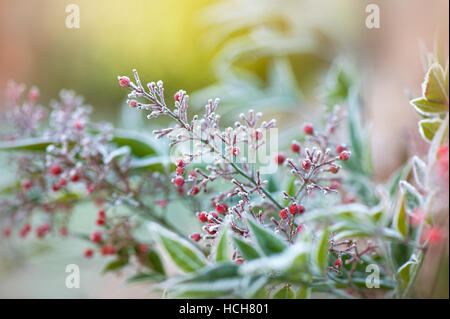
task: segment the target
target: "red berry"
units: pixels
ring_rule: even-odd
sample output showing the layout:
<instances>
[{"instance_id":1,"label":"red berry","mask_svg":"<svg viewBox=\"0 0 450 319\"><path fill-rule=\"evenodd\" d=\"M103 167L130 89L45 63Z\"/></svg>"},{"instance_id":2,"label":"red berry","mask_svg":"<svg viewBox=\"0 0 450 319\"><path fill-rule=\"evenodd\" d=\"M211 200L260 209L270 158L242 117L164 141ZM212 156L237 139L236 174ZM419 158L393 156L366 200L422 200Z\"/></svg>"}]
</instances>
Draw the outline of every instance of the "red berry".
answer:
<instances>
[{"instance_id":1,"label":"red berry","mask_svg":"<svg viewBox=\"0 0 450 319\"><path fill-rule=\"evenodd\" d=\"M200 222L207 222L208 218L208 216L206 212L201 212L198 214L198 218Z\"/></svg>"},{"instance_id":2,"label":"red berry","mask_svg":"<svg viewBox=\"0 0 450 319\"><path fill-rule=\"evenodd\" d=\"M176 166L180 168L184 168L186 164L183 159L177 159L176 162Z\"/></svg>"},{"instance_id":3,"label":"red berry","mask_svg":"<svg viewBox=\"0 0 450 319\"><path fill-rule=\"evenodd\" d=\"M302 164L303 169L308 170L310 169L311 165L312 165L311 160L307 159L305 159L303 160L301 166Z\"/></svg>"},{"instance_id":4,"label":"red berry","mask_svg":"<svg viewBox=\"0 0 450 319\"><path fill-rule=\"evenodd\" d=\"M339 154L348 148L343 144L341 144L335 147L337 148L335 149L337 154Z\"/></svg>"},{"instance_id":5,"label":"red berry","mask_svg":"<svg viewBox=\"0 0 450 319\"><path fill-rule=\"evenodd\" d=\"M98 217L101 218L105 218L106 217L106 213L105 210L100 210L98 213Z\"/></svg>"},{"instance_id":6,"label":"red berry","mask_svg":"<svg viewBox=\"0 0 450 319\"><path fill-rule=\"evenodd\" d=\"M208 233L212 235L216 233L217 231L216 226L215 228L213 224L208 224L206 228L205 229Z\"/></svg>"},{"instance_id":7,"label":"red berry","mask_svg":"<svg viewBox=\"0 0 450 319\"><path fill-rule=\"evenodd\" d=\"M23 180L21 184L22 184L22 188L25 190L29 190L32 186L32 184L31 180L25 179L27 180Z\"/></svg>"},{"instance_id":8,"label":"red berry","mask_svg":"<svg viewBox=\"0 0 450 319\"><path fill-rule=\"evenodd\" d=\"M338 173L339 169L340 169L339 166L335 165L331 165L329 168L329 171L334 174Z\"/></svg>"},{"instance_id":9,"label":"red berry","mask_svg":"<svg viewBox=\"0 0 450 319\"><path fill-rule=\"evenodd\" d=\"M174 185L179 188L180 188L184 185L184 181L185 182L183 177L179 176L177 176L174 180Z\"/></svg>"},{"instance_id":10,"label":"red berry","mask_svg":"<svg viewBox=\"0 0 450 319\"><path fill-rule=\"evenodd\" d=\"M298 233L302 231L304 227L301 223L296 229L297 234Z\"/></svg>"},{"instance_id":11,"label":"red berry","mask_svg":"<svg viewBox=\"0 0 450 319\"><path fill-rule=\"evenodd\" d=\"M91 258L92 257L94 253L93 249L86 249L84 252L84 256L87 258Z\"/></svg>"},{"instance_id":12,"label":"red berry","mask_svg":"<svg viewBox=\"0 0 450 319\"><path fill-rule=\"evenodd\" d=\"M340 259L342 258L339 258L335 260L334 265L336 268L341 268L343 264L342 260Z\"/></svg>"},{"instance_id":13,"label":"red berry","mask_svg":"<svg viewBox=\"0 0 450 319\"><path fill-rule=\"evenodd\" d=\"M135 108L137 105L137 101L135 100L130 100L129 99L128 104L130 107Z\"/></svg>"},{"instance_id":14,"label":"red berry","mask_svg":"<svg viewBox=\"0 0 450 319\"><path fill-rule=\"evenodd\" d=\"M177 193L181 196L185 194L186 188L184 187L178 187L177 189Z\"/></svg>"},{"instance_id":15,"label":"red berry","mask_svg":"<svg viewBox=\"0 0 450 319\"><path fill-rule=\"evenodd\" d=\"M49 170L52 175L56 176L61 174L62 172L62 168L58 164L54 164L52 165L51 165Z\"/></svg>"},{"instance_id":16,"label":"red berry","mask_svg":"<svg viewBox=\"0 0 450 319\"><path fill-rule=\"evenodd\" d=\"M195 171L191 171L190 173L189 171L189 176L193 177L194 179L197 175L197 172Z\"/></svg>"},{"instance_id":17,"label":"red berry","mask_svg":"<svg viewBox=\"0 0 450 319\"><path fill-rule=\"evenodd\" d=\"M130 80L129 78L125 76L120 76L122 77L118 77L120 86L125 87L129 87L130 85Z\"/></svg>"},{"instance_id":18,"label":"red berry","mask_svg":"<svg viewBox=\"0 0 450 319\"><path fill-rule=\"evenodd\" d=\"M258 129L254 131L254 136L256 140L258 140L262 138L263 136L263 134L261 130L259 129Z\"/></svg>"},{"instance_id":19,"label":"red berry","mask_svg":"<svg viewBox=\"0 0 450 319\"><path fill-rule=\"evenodd\" d=\"M80 177L78 174L74 174L74 176L73 174L70 180L73 182L75 182L79 181Z\"/></svg>"},{"instance_id":20,"label":"red berry","mask_svg":"<svg viewBox=\"0 0 450 319\"><path fill-rule=\"evenodd\" d=\"M208 215L208 221L213 222L217 219L218 219L218 216L216 212L215 211L211 211Z\"/></svg>"},{"instance_id":21,"label":"red berry","mask_svg":"<svg viewBox=\"0 0 450 319\"><path fill-rule=\"evenodd\" d=\"M197 185L193 185L190 190L190 194L195 195L197 195L200 191L200 187Z\"/></svg>"},{"instance_id":22,"label":"red berry","mask_svg":"<svg viewBox=\"0 0 450 319\"><path fill-rule=\"evenodd\" d=\"M237 147L233 147L232 150L232 155L235 157L239 156L240 152L240 149Z\"/></svg>"},{"instance_id":23,"label":"red berry","mask_svg":"<svg viewBox=\"0 0 450 319\"><path fill-rule=\"evenodd\" d=\"M179 102L181 98L181 95L178 91L174 96L175 101Z\"/></svg>"},{"instance_id":24,"label":"red berry","mask_svg":"<svg viewBox=\"0 0 450 319\"><path fill-rule=\"evenodd\" d=\"M102 233L100 231L96 231L92 233L90 237L90 240L95 243L98 243L102 241Z\"/></svg>"},{"instance_id":25,"label":"red berry","mask_svg":"<svg viewBox=\"0 0 450 319\"><path fill-rule=\"evenodd\" d=\"M22 238L26 237L29 232L30 232L31 228L31 227L30 223L26 223L23 228L20 229L20 237Z\"/></svg>"},{"instance_id":26,"label":"red berry","mask_svg":"<svg viewBox=\"0 0 450 319\"><path fill-rule=\"evenodd\" d=\"M220 214L225 215L228 211L228 207L225 203L221 203L216 206L216 211Z\"/></svg>"},{"instance_id":27,"label":"red berry","mask_svg":"<svg viewBox=\"0 0 450 319\"><path fill-rule=\"evenodd\" d=\"M297 214L299 211L299 207L297 203L293 203L289 208L289 212L293 215Z\"/></svg>"},{"instance_id":28,"label":"red berry","mask_svg":"<svg viewBox=\"0 0 450 319\"><path fill-rule=\"evenodd\" d=\"M301 146L299 142L295 141L293 141L291 145L291 150L296 153L299 153L301 149Z\"/></svg>"},{"instance_id":29,"label":"red berry","mask_svg":"<svg viewBox=\"0 0 450 319\"><path fill-rule=\"evenodd\" d=\"M305 212L305 207L301 204L299 204L298 207L298 212L301 214Z\"/></svg>"},{"instance_id":30,"label":"red berry","mask_svg":"<svg viewBox=\"0 0 450 319\"><path fill-rule=\"evenodd\" d=\"M190 237L193 241L197 242L201 239L201 235L197 233L194 233L190 235Z\"/></svg>"},{"instance_id":31,"label":"red berry","mask_svg":"<svg viewBox=\"0 0 450 319\"><path fill-rule=\"evenodd\" d=\"M350 153L346 151L342 151L339 155L339 158L343 161L347 161L350 157Z\"/></svg>"},{"instance_id":32,"label":"red berry","mask_svg":"<svg viewBox=\"0 0 450 319\"><path fill-rule=\"evenodd\" d=\"M283 164L286 159L286 157L283 153L279 153L275 156L275 160L276 164L281 165Z\"/></svg>"},{"instance_id":33,"label":"red berry","mask_svg":"<svg viewBox=\"0 0 450 319\"><path fill-rule=\"evenodd\" d=\"M108 244L101 246L101 254L104 255L110 255L115 254L116 250L117 249L113 246Z\"/></svg>"},{"instance_id":34,"label":"red berry","mask_svg":"<svg viewBox=\"0 0 450 319\"><path fill-rule=\"evenodd\" d=\"M44 224L40 226L36 229L36 236L39 238L43 238L50 230L50 226L48 224Z\"/></svg>"},{"instance_id":35,"label":"red berry","mask_svg":"<svg viewBox=\"0 0 450 319\"><path fill-rule=\"evenodd\" d=\"M58 181L58 186L63 187L67 185L67 180L63 178L60 178Z\"/></svg>"},{"instance_id":36,"label":"red berry","mask_svg":"<svg viewBox=\"0 0 450 319\"><path fill-rule=\"evenodd\" d=\"M59 191L60 190L60 186L56 184L53 184L52 186L52 190L55 192Z\"/></svg>"},{"instance_id":37,"label":"red berry","mask_svg":"<svg viewBox=\"0 0 450 319\"><path fill-rule=\"evenodd\" d=\"M181 167L177 167L179 168L176 168L176 175L180 176L184 174L185 169Z\"/></svg>"},{"instance_id":38,"label":"red berry","mask_svg":"<svg viewBox=\"0 0 450 319\"><path fill-rule=\"evenodd\" d=\"M103 218L99 218L96 220L96 224L99 226L103 226L105 223L105 219Z\"/></svg>"},{"instance_id":39,"label":"red berry","mask_svg":"<svg viewBox=\"0 0 450 319\"><path fill-rule=\"evenodd\" d=\"M288 210L285 208L280 211L280 215L281 219L287 219L288 217Z\"/></svg>"},{"instance_id":40,"label":"red berry","mask_svg":"<svg viewBox=\"0 0 450 319\"><path fill-rule=\"evenodd\" d=\"M141 243L141 245L140 243L138 247L139 251L139 252L143 253L147 253L149 249L148 246L148 245Z\"/></svg>"},{"instance_id":41,"label":"red berry","mask_svg":"<svg viewBox=\"0 0 450 319\"><path fill-rule=\"evenodd\" d=\"M314 128L312 124L307 123L307 124L304 125L303 130L305 134L309 135L313 135L314 133Z\"/></svg>"},{"instance_id":42,"label":"red berry","mask_svg":"<svg viewBox=\"0 0 450 319\"><path fill-rule=\"evenodd\" d=\"M235 263L237 264L241 264L245 261L241 258L239 258L235 260Z\"/></svg>"}]
</instances>

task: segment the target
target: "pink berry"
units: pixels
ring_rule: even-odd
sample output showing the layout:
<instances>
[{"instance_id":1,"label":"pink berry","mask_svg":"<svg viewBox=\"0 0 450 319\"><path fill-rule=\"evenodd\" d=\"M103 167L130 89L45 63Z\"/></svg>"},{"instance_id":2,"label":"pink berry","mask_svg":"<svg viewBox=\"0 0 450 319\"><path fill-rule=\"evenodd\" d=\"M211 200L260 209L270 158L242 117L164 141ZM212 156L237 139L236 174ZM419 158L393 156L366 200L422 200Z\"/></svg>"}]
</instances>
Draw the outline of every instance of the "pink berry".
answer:
<instances>
[{"instance_id":1,"label":"pink berry","mask_svg":"<svg viewBox=\"0 0 450 319\"><path fill-rule=\"evenodd\" d=\"M335 260L334 265L336 268L341 268L343 264L342 260L340 259L342 258L339 258Z\"/></svg>"},{"instance_id":2,"label":"pink berry","mask_svg":"<svg viewBox=\"0 0 450 319\"><path fill-rule=\"evenodd\" d=\"M181 96L181 95L178 91L174 96L174 100L178 102L180 102Z\"/></svg>"},{"instance_id":3,"label":"pink berry","mask_svg":"<svg viewBox=\"0 0 450 319\"><path fill-rule=\"evenodd\" d=\"M184 174L185 170L184 168L180 167L179 166L176 170L176 175L180 176Z\"/></svg>"},{"instance_id":4,"label":"pink berry","mask_svg":"<svg viewBox=\"0 0 450 319\"><path fill-rule=\"evenodd\" d=\"M201 212L198 214L198 218L200 222L207 222L208 218L206 217L208 217L206 212Z\"/></svg>"},{"instance_id":5,"label":"pink berry","mask_svg":"<svg viewBox=\"0 0 450 319\"><path fill-rule=\"evenodd\" d=\"M221 203L217 205L216 206L216 211L220 214L225 215L228 211L228 207L225 203Z\"/></svg>"},{"instance_id":6,"label":"pink berry","mask_svg":"<svg viewBox=\"0 0 450 319\"><path fill-rule=\"evenodd\" d=\"M74 128L79 131L81 131L83 129L83 125L80 121L76 121L74 124Z\"/></svg>"},{"instance_id":7,"label":"pink berry","mask_svg":"<svg viewBox=\"0 0 450 319\"><path fill-rule=\"evenodd\" d=\"M279 153L275 156L275 160L276 164L281 165L283 164L286 159L286 157L283 153Z\"/></svg>"},{"instance_id":8,"label":"pink berry","mask_svg":"<svg viewBox=\"0 0 450 319\"><path fill-rule=\"evenodd\" d=\"M179 168L184 168L186 164L183 159L177 159L176 162L176 166Z\"/></svg>"},{"instance_id":9,"label":"pink berry","mask_svg":"<svg viewBox=\"0 0 450 319\"><path fill-rule=\"evenodd\" d=\"M280 215L281 219L287 219L288 217L288 210L285 208L280 211Z\"/></svg>"},{"instance_id":10,"label":"pink berry","mask_svg":"<svg viewBox=\"0 0 450 319\"><path fill-rule=\"evenodd\" d=\"M197 233L194 233L190 235L190 237L193 241L197 242L201 239L201 235Z\"/></svg>"},{"instance_id":11,"label":"pink berry","mask_svg":"<svg viewBox=\"0 0 450 319\"><path fill-rule=\"evenodd\" d=\"M291 150L295 153L299 153L301 149L301 146L299 142L295 141L293 141L291 145Z\"/></svg>"},{"instance_id":12,"label":"pink berry","mask_svg":"<svg viewBox=\"0 0 450 319\"><path fill-rule=\"evenodd\" d=\"M239 258L235 260L235 263L238 264L242 264L244 261L244 259L240 258Z\"/></svg>"},{"instance_id":13,"label":"pink berry","mask_svg":"<svg viewBox=\"0 0 450 319\"><path fill-rule=\"evenodd\" d=\"M308 170L309 170L312 164L311 160L307 159L305 159L303 160L301 166L302 164L303 169Z\"/></svg>"},{"instance_id":14,"label":"pink berry","mask_svg":"<svg viewBox=\"0 0 450 319\"><path fill-rule=\"evenodd\" d=\"M304 125L303 130L305 134L309 135L313 135L314 133L314 128L312 124L307 123L307 124Z\"/></svg>"},{"instance_id":15,"label":"pink berry","mask_svg":"<svg viewBox=\"0 0 450 319\"><path fill-rule=\"evenodd\" d=\"M185 182L183 177L179 176L177 176L174 180L174 185L179 188L180 188L184 185L184 181Z\"/></svg>"},{"instance_id":16,"label":"pink berry","mask_svg":"<svg viewBox=\"0 0 450 319\"><path fill-rule=\"evenodd\" d=\"M137 105L137 101L135 100L130 100L129 99L128 104L130 107L135 108Z\"/></svg>"},{"instance_id":17,"label":"pink berry","mask_svg":"<svg viewBox=\"0 0 450 319\"><path fill-rule=\"evenodd\" d=\"M93 249L86 249L84 252L84 256L87 258L91 258L92 257L94 253Z\"/></svg>"},{"instance_id":18,"label":"pink berry","mask_svg":"<svg viewBox=\"0 0 450 319\"><path fill-rule=\"evenodd\" d=\"M39 91L36 87L32 87L29 92L29 93L28 97L30 102L34 103L38 100L39 96Z\"/></svg>"},{"instance_id":19,"label":"pink berry","mask_svg":"<svg viewBox=\"0 0 450 319\"><path fill-rule=\"evenodd\" d=\"M100 210L98 213L98 218L105 218L106 217L106 213L105 210Z\"/></svg>"},{"instance_id":20,"label":"pink berry","mask_svg":"<svg viewBox=\"0 0 450 319\"><path fill-rule=\"evenodd\" d=\"M232 155L235 157L239 156L240 152L240 149L237 147L233 147L232 150Z\"/></svg>"},{"instance_id":21,"label":"pink berry","mask_svg":"<svg viewBox=\"0 0 450 319\"><path fill-rule=\"evenodd\" d=\"M342 151L339 155L340 160L345 161L349 160L350 156L350 153L346 151Z\"/></svg>"},{"instance_id":22,"label":"pink berry","mask_svg":"<svg viewBox=\"0 0 450 319\"><path fill-rule=\"evenodd\" d=\"M166 207L168 203L169 202L165 199L161 199L163 200L158 200L157 203L158 206L162 208Z\"/></svg>"},{"instance_id":23,"label":"pink berry","mask_svg":"<svg viewBox=\"0 0 450 319\"><path fill-rule=\"evenodd\" d=\"M96 231L92 233L90 237L90 240L95 243L98 243L102 241L102 233L100 231Z\"/></svg>"},{"instance_id":24,"label":"pink berry","mask_svg":"<svg viewBox=\"0 0 450 319\"><path fill-rule=\"evenodd\" d=\"M60 175L62 172L62 168L58 164L55 164L51 165L49 170L50 174L54 175L55 176Z\"/></svg>"},{"instance_id":25,"label":"pink berry","mask_svg":"<svg viewBox=\"0 0 450 319\"><path fill-rule=\"evenodd\" d=\"M298 233L302 231L304 227L301 223L296 229L297 234Z\"/></svg>"},{"instance_id":26,"label":"pink berry","mask_svg":"<svg viewBox=\"0 0 450 319\"><path fill-rule=\"evenodd\" d=\"M216 233L217 231L216 226L215 228L213 224L208 224L206 228L205 228L208 233L212 235Z\"/></svg>"},{"instance_id":27,"label":"pink berry","mask_svg":"<svg viewBox=\"0 0 450 319\"><path fill-rule=\"evenodd\" d=\"M437 227L432 227L428 229L425 234L426 236L426 238L431 245L439 244L441 241L443 236L442 235L442 231Z\"/></svg>"},{"instance_id":28,"label":"pink berry","mask_svg":"<svg viewBox=\"0 0 450 319\"><path fill-rule=\"evenodd\" d=\"M120 86L125 87L129 87L130 85L130 80L129 78L125 76L120 76L122 77L118 77Z\"/></svg>"},{"instance_id":29,"label":"pink berry","mask_svg":"<svg viewBox=\"0 0 450 319\"><path fill-rule=\"evenodd\" d=\"M67 180L63 178L60 178L58 181L58 186L63 187L67 185Z\"/></svg>"}]
</instances>

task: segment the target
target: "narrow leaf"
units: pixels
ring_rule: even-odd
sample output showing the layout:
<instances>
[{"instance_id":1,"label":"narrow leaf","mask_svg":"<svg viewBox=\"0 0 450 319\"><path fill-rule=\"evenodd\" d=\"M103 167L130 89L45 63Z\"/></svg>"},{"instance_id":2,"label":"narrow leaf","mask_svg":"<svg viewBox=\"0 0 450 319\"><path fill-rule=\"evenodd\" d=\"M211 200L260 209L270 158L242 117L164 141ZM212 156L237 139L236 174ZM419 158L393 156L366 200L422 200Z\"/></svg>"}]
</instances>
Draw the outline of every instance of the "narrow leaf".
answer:
<instances>
[{"instance_id":1,"label":"narrow leaf","mask_svg":"<svg viewBox=\"0 0 450 319\"><path fill-rule=\"evenodd\" d=\"M280 253L287 247L286 243L276 236L271 232L265 229L261 226L253 219L248 219L248 224L253 236L256 240L259 246L264 253L264 254L269 255Z\"/></svg>"}]
</instances>

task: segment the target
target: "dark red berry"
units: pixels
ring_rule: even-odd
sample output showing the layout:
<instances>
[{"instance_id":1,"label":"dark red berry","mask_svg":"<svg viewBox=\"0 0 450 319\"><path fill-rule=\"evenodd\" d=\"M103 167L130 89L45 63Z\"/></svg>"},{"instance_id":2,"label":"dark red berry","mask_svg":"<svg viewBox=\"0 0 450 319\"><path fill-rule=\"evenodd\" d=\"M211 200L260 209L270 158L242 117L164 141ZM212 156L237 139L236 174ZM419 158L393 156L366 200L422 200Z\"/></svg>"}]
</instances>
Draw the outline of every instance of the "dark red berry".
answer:
<instances>
[{"instance_id":1,"label":"dark red berry","mask_svg":"<svg viewBox=\"0 0 450 319\"><path fill-rule=\"evenodd\" d=\"M117 249L113 246L108 244L101 246L101 254L104 255L111 255L115 254L116 250Z\"/></svg>"},{"instance_id":2,"label":"dark red berry","mask_svg":"<svg viewBox=\"0 0 450 319\"><path fill-rule=\"evenodd\" d=\"M336 153L339 154L345 150L347 150L347 147L343 144L339 144L341 145L336 146Z\"/></svg>"},{"instance_id":3,"label":"dark red berry","mask_svg":"<svg viewBox=\"0 0 450 319\"><path fill-rule=\"evenodd\" d=\"M174 100L178 102L179 102L181 98L181 94L177 92L174 96Z\"/></svg>"},{"instance_id":4,"label":"dark red berry","mask_svg":"<svg viewBox=\"0 0 450 319\"><path fill-rule=\"evenodd\" d=\"M76 182L79 181L80 177L79 174L74 174L73 176L72 174L71 180L72 182Z\"/></svg>"},{"instance_id":5,"label":"dark red berry","mask_svg":"<svg viewBox=\"0 0 450 319\"><path fill-rule=\"evenodd\" d=\"M87 258L91 258L92 257L94 253L93 249L86 249L84 252L84 256Z\"/></svg>"},{"instance_id":6,"label":"dark red berry","mask_svg":"<svg viewBox=\"0 0 450 319\"><path fill-rule=\"evenodd\" d=\"M293 215L297 214L299 211L299 207L297 203L293 203L289 208L289 212Z\"/></svg>"},{"instance_id":7,"label":"dark red berry","mask_svg":"<svg viewBox=\"0 0 450 319\"><path fill-rule=\"evenodd\" d=\"M105 219L103 218L99 218L96 220L96 224L99 226L103 226L105 223Z\"/></svg>"},{"instance_id":8,"label":"dark red berry","mask_svg":"<svg viewBox=\"0 0 450 319\"><path fill-rule=\"evenodd\" d=\"M200 191L200 187L197 185L193 185L190 190L190 194L195 195L197 195Z\"/></svg>"}]
</instances>

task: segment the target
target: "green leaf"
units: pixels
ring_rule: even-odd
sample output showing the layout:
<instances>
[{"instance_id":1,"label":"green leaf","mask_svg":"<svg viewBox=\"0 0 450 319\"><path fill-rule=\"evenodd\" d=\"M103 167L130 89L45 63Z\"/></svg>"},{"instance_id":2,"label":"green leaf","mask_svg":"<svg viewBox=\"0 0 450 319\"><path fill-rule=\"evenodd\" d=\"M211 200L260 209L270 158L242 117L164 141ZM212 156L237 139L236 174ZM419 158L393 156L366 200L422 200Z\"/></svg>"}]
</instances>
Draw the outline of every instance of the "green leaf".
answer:
<instances>
[{"instance_id":1,"label":"green leaf","mask_svg":"<svg viewBox=\"0 0 450 319\"><path fill-rule=\"evenodd\" d=\"M261 249L265 255L270 255L280 253L287 247L286 243L276 236L272 232L265 229L254 220L249 218L248 221L249 227L253 236Z\"/></svg>"},{"instance_id":2,"label":"green leaf","mask_svg":"<svg viewBox=\"0 0 450 319\"><path fill-rule=\"evenodd\" d=\"M282 287L273 295L273 299L293 299L295 296L295 294L291 287L288 285L286 285Z\"/></svg>"},{"instance_id":3,"label":"green leaf","mask_svg":"<svg viewBox=\"0 0 450 319\"><path fill-rule=\"evenodd\" d=\"M115 130L114 135L112 141L114 143L120 147L125 146L129 146L130 150L133 155L140 158L147 157L151 155L155 155L157 153L155 149L147 138L141 134L134 132L123 130Z\"/></svg>"},{"instance_id":4,"label":"green leaf","mask_svg":"<svg viewBox=\"0 0 450 319\"><path fill-rule=\"evenodd\" d=\"M162 280L163 278L164 280L164 276L161 276L161 274L153 272L148 272L150 273L138 273L134 275L126 280L126 283L131 284L131 283L146 282L157 282Z\"/></svg>"},{"instance_id":5,"label":"green leaf","mask_svg":"<svg viewBox=\"0 0 450 319\"><path fill-rule=\"evenodd\" d=\"M425 140L430 142L433 140L434 136L442 123L442 120L438 119L424 119L420 121L419 122L419 131L422 136Z\"/></svg>"},{"instance_id":6,"label":"green leaf","mask_svg":"<svg viewBox=\"0 0 450 319\"><path fill-rule=\"evenodd\" d=\"M246 242L237 237L233 236L233 240L235 244L246 261L247 260L251 260L259 258L260 256L259 252L256 249Z\"/></svg>"},{"instance_id":7,"label":"green leaf","mask_svg":"<svg viewBox=\"0 0 450 319\"><path fill-rule=\"evenodd\" d=\"M154 250L151 250L148 254L148 260L153 270L160 274L165 275L165 272L163 264L161 258L158 253Z\"/></svg>"},{"instance_id":8,"label":"green leaf","mask_svg":"<svg viewBox=\"0 0 450 319\"><path fill-rule=\"evenodd\" d=\"M401 287L403 291L408 285L411 279L411 275L415 270L418 264L416 259L414 255L413 255L409 261L408 261L400 267L397 271L397 276L401 281Z\"/></svg>"},{"instance_id":9,"label":"green leaf","mask_svg":"<svg viewBox=\"0 0 450 319\"><path fill-rule=\"evenodd\" d=\"M112 261L106 265L102 272L104 274L108 272L114 271L120 269L124 267L128 264L128 260L126 259L117 259Z\"/></svg>"},{"instance_id":10,"label":"green leaf","mask_svg":"<svg viewBox=\"0 0 450 319\"><path fill-rule=\"evenodd\" d=\"M311 288L307 286L300 286L295 297L297 299L309 299L311 295Z\"/></svg>"},{"instance_id":11,"label":"green leaf","mask_svg":"<svg viewBox=\"0 0 450 319\"><path fill-rule=\"evenodd\" d=\"M425 80L422 86L423 95L427 100L432 101L438 103L444 104L448 103L448 92L446 92L446 83L444 71L442 67L437 63L433 63L430 67L428 71L425 76Z\"/></svg>"},{"instance_id":12,"label":"green leaf","mask_svg":"<svg viewBox=\"0 0 450 319\"><path fill-rule=\"evenodd\" d=\"M428 100L424 97L420 97L409 101L413 105L417 112L423 115L428 115L439 114L444 113L448 111L448 107L444 104L438 103Z\"/></svg>"},{"instance_id":13,"label":"green leaf","mask_svg":"<svg viewBox=\"0 0 450 319\"><path fill-rule=\"evenodd\" d=\"M195 273L188 275L186 279L181 281L180 283L197 282L209 282L220 279L224 279L229 278L238 277L239 273L238 272L239 266L233 263L221 263L219 264L214 264L206 267L202 269Z\"/></svg>"},{"instance_id":14,"label":"green leaf","mask_svg":"<svg viewBox=\"0 0 450 319\"><path fill-rule=\"evenodd\" d=\"M170 168L170 170L174 170L175 166L170 160L169 156L151 156L151 157L132 159L130 162L130 167L135 170L139 171L160 172L164 172L166 167Z\"/></svg>"},{"instance_id":15,"label":"green leaf","mask_svg":"<svg viewBox=\"0 0 450 319\"><path fill-rule=\"evenodd\" d=\"M418 185L423 189L425 189L427 185L428 176L427 171L427 167L426 163L416 156L414 156L412 161L413 165L414 180L415 180Z\"/></svg>"},{"instance_id":16,"label":"green leaf","mask_svg":"<svg viewBox=\"0 0 450 319\"><path fill-rule=\"evenodd\" d=\"M183 238L155 223L151 222L149 226L150 231L157 236L159 242L165 249L175 264L181 269L186 272L190 272L198 270L204 267L207 263L205 257L199 249Z\"/></svg>"},{"instance_id":17,"label":"green leaf","mask_svg":"<svg viewBox=\"0 0 450 319\"><path fill-rule=\"evenodd\" d=\"M43 138L27 138L29 139L17 140L19 141L1 142L0 145L0 150L11 151L26 151L45 152L49 145L54 144L51 140Z\"/></svg>"},{"instance_id":18,"label":"green leaf","mask_svg":"<svg viewBox=\"0 0 450 319\"><path fill-rule=\"evenodd\" d=\"M329 232L328 227L325 227L321 235L317 244L317 247L314 254L314 260L320 271L320 272L325 273L327 269L328 263L328 244Z\"/></svg>"},{"instance_id":19,"label":"green leaf","mask_svg":"<svg viewBox=\"0 0 450 319\"><path fill-rule=\"evenodd\" d=\"M231 253L232 253L228 238L229 237L228 226L226 223L222 228L221 234L219 235L219 239L217 240L217 244L215 248L215 261L218 262L223 262L230 261L231 259Z\"/></svg>"},{"instance_id":20,"label":"green leaf","mask_svg":"<svg viewBox=\"0 0 450 319\"><path fill-rule=\"evenodd\" d=\"M420 194L415 188L414 186L405 181L400 181L400 189L405 193L406 197L406 207L410 210L412 210L416 208L421 205L423 200L421 195Z\"/></svg>"},{"instance_id":21,"label":"green leaf","mask_svg":"<svg viewBox=\"0 0 450 319\"><path fill-rule=\"evenodd\" d=\"M110 153L104 158L104 163L107 164L108 164L117 159L130 153L130 150L128 146L124 146L114 150Z\"/></svg>"},{"instance_id":22,"label":"green leaf","mask_svg":"<svg viewBox=\"0 0 450 319\"><path fill-rule=\"evenodd\" d=\"M403 193L397 205L397 213L395 214L393 224L395 229L405 238L408 236L409 229L408 220L408 216L406 212L406 195L407 194Z\"/></svg>"}]
</instances>

